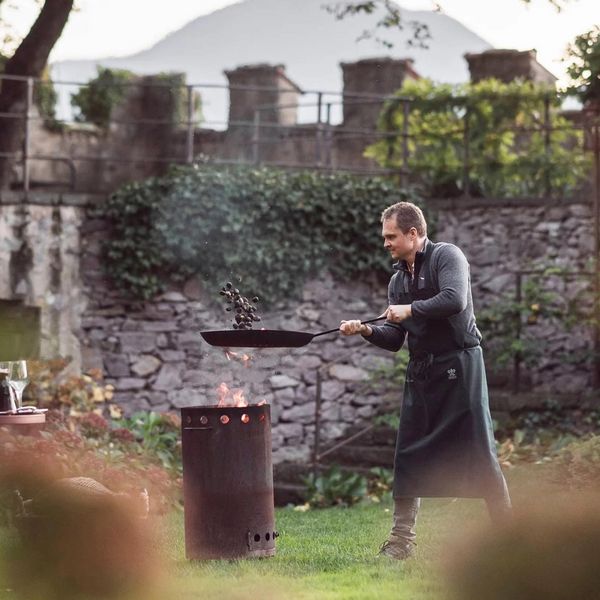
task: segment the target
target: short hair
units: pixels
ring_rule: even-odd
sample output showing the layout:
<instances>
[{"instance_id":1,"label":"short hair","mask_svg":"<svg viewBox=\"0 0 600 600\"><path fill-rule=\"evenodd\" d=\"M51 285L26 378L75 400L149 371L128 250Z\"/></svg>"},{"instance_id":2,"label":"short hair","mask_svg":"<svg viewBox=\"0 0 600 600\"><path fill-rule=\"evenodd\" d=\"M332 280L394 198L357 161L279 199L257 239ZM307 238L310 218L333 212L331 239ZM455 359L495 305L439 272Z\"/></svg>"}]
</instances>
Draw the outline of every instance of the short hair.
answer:
<instances>
[{"instance_id":1,"label":"short hair","mask_svg":"<svg viewBox=\"0 0 600 600\"><path fill-rule=\"evenodd\" d=\"M399 202L388 207L382 212L381 219L382 224L386 220L395 217L398 228L405 234L414 226L419 236L427 236L427 224L425 218L421 209L413 203L407 202Z\"/></svg>"}]
</instances>

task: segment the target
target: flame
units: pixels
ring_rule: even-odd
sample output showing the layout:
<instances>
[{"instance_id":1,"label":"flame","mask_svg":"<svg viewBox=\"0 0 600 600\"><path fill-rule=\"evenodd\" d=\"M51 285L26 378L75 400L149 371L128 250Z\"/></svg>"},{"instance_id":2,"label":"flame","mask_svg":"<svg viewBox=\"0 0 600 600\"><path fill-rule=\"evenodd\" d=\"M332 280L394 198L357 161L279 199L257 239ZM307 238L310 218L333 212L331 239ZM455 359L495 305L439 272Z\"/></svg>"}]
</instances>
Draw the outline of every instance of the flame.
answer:
<instances>
[{"instance_id":1,"label":"flame","mask_svg":"<svg viewBox=\"0 0 600 600\"><path fill-rule=\"evenodd\" d=\"M229 350L225 350L225 357L230 361L232 360L243 363L244 367L249 367L249 364L252 358L249 354L241 354Z\"/></svg>"},{"instance_id":2,"label":"flame","mask_svg":"<svg viewBox=\"0 0 600 600\"><path fill-rule=\"evenodd\" d=\"M257 405L257 406L266 405L267 403L266 399L264 399L260 401Z\"/></svg>"},{"instance_id":3,"label":"flame","mask_svg":"<svg viewBox=\"0 0 600 600\"><path fill-rule=\"evenodd\" d=\"M218 386L217 391L218 399L219 397L218 407L245 407L249 405L245 398L243 390L241 388L237 389L231 389L223 382Z\"/></svg>"}]
</instances>

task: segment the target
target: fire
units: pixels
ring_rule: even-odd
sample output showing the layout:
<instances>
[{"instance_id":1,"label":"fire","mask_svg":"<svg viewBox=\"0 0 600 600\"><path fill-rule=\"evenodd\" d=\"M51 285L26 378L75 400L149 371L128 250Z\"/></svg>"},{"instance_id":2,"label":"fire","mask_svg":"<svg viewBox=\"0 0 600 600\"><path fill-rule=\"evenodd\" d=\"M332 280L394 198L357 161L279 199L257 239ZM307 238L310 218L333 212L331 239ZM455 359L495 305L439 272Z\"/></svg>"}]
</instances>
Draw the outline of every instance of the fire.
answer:
<instances>
[{"instance_id":1,"label":"fire","mask_svg":"<svg viewBox=\"0 0 600 600\"><path fill-rule=\"evenodd\" d=\"M229 350L225 350L225 355L228 360L232 360L243 363L244 367L248 367L252 357L247 354L240 354L236 352Z\"/></svg>"},{"instance_id":2,"label":"fire","mask_svg":"<svg viewBox=\"0 0 600 600\"><path fill-rule=\"evenodd\" d=\"M245 400L243 389L231 389L223 382L218 386L217 390L218 398L219 398L218 407L244 407L248 406L248 402Z\"/></svg>"}]
</instances>

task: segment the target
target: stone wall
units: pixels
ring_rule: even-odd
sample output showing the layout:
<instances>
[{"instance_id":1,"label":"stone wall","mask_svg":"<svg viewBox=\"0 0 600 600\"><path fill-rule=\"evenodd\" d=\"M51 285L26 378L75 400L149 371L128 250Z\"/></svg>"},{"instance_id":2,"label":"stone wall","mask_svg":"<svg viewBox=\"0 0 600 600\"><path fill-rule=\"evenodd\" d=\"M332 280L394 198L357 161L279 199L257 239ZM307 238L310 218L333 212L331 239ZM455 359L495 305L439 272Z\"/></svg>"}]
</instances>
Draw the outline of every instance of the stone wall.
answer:
<instances>
[{"instance_id":1,"label":"stone wall","mask_svg":"<svg viewBox=\"0 0 600 600\"><path fill-rule=\"evenodd\" d=\"M210 346L200 336L200 330L231 329L231 323L217 290L205 290L197 279L192 279L179 290L168 292L150 302L129 304L113 291L101 272L96 253L104 233L101 222L89 221L84 227L85 247L83 277L89 303L82 320L81 341L86 350L85 368L103 368L108 382L116 387L115 399L128 413L138 410L168 411L191 405L214 405L218 403L217 388L224 382L231 390L243 389L245 398L252 404L265 400L271 405L274 462L308 459L313 444L317 370L321 371L322 425L321 435L324 441L338 438L349 427L368 419L383 409L384 397L369 384L370 371L378 366L391 363L393 356L356 338L342 338L337 334L317 337L307 346L294 349L268 349L252 350L249 361L243 358L243 351L227 355L222 348ZM337 327L341 318L367 318L379 315L385 306L385 285L341 285L326 275L305 285L301 296L262 315L262 323L266 328L316 332ZM398 392L395 399L398 407L401 396Z\"/></svg>"},{"instance_id":2,"label":"stone wall","mask_svg":"<svg viewBox=\"0 0 600 600\"><path fill-rule=\"evenodd\" d=\"M107 234L104 222L90 218L85 206L99 201L95 197L33 193L26 203L19 193L0 194L0 300L20 300L26 305L40 307L44 355L73 356L72 370L101 367L127 412L138 410L175 410L189 404L216 404L216 389L222 381L232 388L242 388L251 404L266 399L272 406L275 461L308 458L313 443L317 369L322 373L323 440L334 440L351 426L367 420L389 402L399 407L399 392L387 396L369 386L369 372L378 365L389 364L393 357L358 338L341 338L335 334L319 337L304 347L292 350L276 349L254 351L248 368L239 355L227 357L221 349L206 345L198 331L230 328L217 290L205 290L197 279L144 304L126 302L103 276L100 254L101 241ZM494 200L435 200L429 203L435 240L458 243L470 260L475 303L478 311L515 293L515 271L538 266L560 265L573 269L585 269L593 251L591 205L584 201L498 201ZM365 318L379 315L385 306L386 283L366 282L339 283L325 275L306 284L299 296L263 315L263 324L270 328L317 332L337 326L341 318ZM535 367L523 367L525 383L538 400L548 396L546 392L580 394L590 388L591 367L578 360L564 361L565 352L573 357L589 348L590 331L582 327L567 331L542 320L532 328L543 354ZM510 391L510 379L501 382L495 363L487 362L492 384L501 384ZM581 282L565 292L576 297L582 288ZM508 408L515 407L515 398L510 395Z\"/></svg>"},{"instance_id":3,"label":"stone wall","mask_svg":"<svg viewBox=\"0 0 600 600\"><path fill-rule=\"evenodd\" d=\"M25 306L38 308L40 312L40 352L43 357L68 356L73 358L71 366L74 371L79 371L81 353L79 336L80 332L80 319L85 310L85 303L80 280L80 230L85 211L82 207L90 199L72 195L67 199L57 194L37 194L34 202L25 202L21 194L5 192L0 195L0 300L17 301Z\"/></svg>"},{"instance_id":4,"label":"stone wall","mask_svg":"<svg viewBox=\"0 0 600 600\"><path fill-rule=\"evenodd\" d=\"M491 304L514 299L516 292L516 272L520 270L541 270L555 266L573 272L590 270L590 262L594 254L592 203L586 198L567 201L563 199L515 200L494 201L487 199L438 200L428 202L435 216L436 239L456 243L465 251L470 262L475 306L478 311ZM525 334L536 340L536 349L539 354L533 366L522 365L522 387L528 391L578 394L591 388L592 372L590 364L584 362L582 357L590 354L592 339L591 328L580 325L569 329L541 318L535 325L528 325ZM564 290L562 278L548 276L537 279L543 287L563 296L564 300L573 300L590 288L590 277L574 275ZM510 372L499 379L494 378L491 364L492 384L509 385ZM522 280L524 285L534 276L526 275ZM507 369L496 368L497 376Z\"/></svg>"}]
</instances>

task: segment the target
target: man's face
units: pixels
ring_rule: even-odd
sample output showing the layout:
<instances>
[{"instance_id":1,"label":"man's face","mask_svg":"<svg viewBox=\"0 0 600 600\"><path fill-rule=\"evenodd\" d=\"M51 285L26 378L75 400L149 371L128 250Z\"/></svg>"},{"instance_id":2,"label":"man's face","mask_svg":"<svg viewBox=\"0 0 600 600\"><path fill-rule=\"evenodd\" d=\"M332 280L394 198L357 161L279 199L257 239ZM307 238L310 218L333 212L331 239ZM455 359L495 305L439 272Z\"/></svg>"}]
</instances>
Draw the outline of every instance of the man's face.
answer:
<instances>
[{"instance_id":1,"label":"man's face","mask_svg":"<svg viewBox=\"0 0 600 600\"><path fill-rule=\"evenodd\" d=\"M409 230L405 235L396 224L396 218L390 218L383 221L382 226L382 236L384 240L384 248L389 251L392 258L397 261L402 260L407 260L412 257L416 248L417 240L417 233L414 227Z\"/></svg>"}]
</instances>

